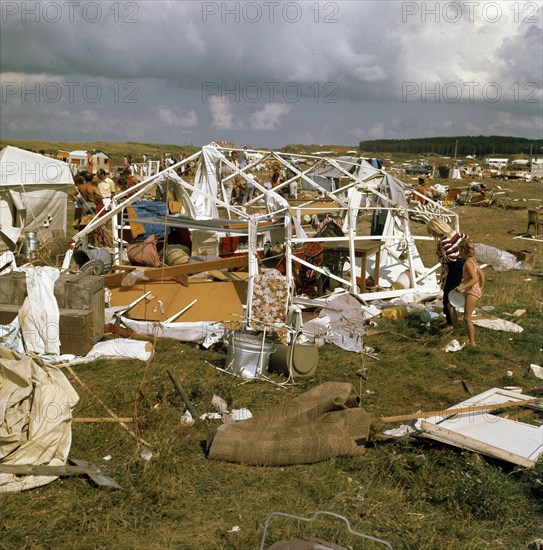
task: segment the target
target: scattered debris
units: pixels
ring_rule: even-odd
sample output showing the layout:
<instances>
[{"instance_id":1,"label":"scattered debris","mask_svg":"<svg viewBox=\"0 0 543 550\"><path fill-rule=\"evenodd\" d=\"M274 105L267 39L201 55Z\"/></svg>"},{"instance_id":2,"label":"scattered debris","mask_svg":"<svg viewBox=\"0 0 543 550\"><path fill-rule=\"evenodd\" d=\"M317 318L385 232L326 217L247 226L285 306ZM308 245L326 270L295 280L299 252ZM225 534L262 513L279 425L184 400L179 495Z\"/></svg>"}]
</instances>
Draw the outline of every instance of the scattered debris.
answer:
<instances>
[{"instance_id":1,"label":"scattered debris","mask_svg":"<svg viewBox=\"0 0 543 550\"><path fill-rule=\"evenodd\" d=\"M454 339L450 342L442 349L446 352L455 352L460 351L465 347L466 343L460 344L458 340Z\"/></svg>"},{"instance_id":2,"label":"scattered debris","mask_svg":"<svg viewBox=\"0 0 543 550\"><path fill-rule=\"evenodd\" d=\"M191 411L186 410L182 416L180 420L181 424L188 426L190 426L194 425L194 420L190 412ZM199 419L204 419L202 417L203 415Z\"/></svg>"},{"instance_id":3,"label":"scattered debris","mask_svg":"<svg viewBox=\"0 0 543 550\"><path fill-rule=\"evenodd\" d=\"M531 364L530 367L530 368L532 372L537 378L542 379L543 379L543 367L540 366L535 364Z\"/></svg>"}]
</instances>

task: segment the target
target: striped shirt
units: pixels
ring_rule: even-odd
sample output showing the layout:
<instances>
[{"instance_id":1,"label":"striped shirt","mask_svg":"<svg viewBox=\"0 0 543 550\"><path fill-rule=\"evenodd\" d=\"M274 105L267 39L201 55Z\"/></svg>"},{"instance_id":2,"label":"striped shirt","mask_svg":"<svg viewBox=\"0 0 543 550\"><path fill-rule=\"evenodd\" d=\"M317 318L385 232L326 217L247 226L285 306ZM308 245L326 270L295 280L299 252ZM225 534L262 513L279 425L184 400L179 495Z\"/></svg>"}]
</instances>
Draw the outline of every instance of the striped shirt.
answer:
<instances>
[{"instance_id":1,"label":"striped shirt","mask_svg":"<svg viewBox=\"0 0 543 550\"><path fill-rule=\"evenodd\" d=\"M444 237L441 242L442 247L445 257L446 261L450 263L457 261L460 257L459 250L459 246L460 242L469 238L466 234L454 232L448 237Z\"/></svg>"}]
</instances>

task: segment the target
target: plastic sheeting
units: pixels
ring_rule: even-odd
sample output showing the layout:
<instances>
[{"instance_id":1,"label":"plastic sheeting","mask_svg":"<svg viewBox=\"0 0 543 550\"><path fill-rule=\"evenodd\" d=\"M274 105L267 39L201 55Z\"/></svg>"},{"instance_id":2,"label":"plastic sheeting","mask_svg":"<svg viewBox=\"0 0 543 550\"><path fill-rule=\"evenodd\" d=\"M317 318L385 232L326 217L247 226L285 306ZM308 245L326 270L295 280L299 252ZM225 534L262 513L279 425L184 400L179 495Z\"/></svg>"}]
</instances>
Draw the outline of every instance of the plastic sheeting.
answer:
<instances>
[{"instance_id":1,"label":"plastic sheeting","mask_svg":"<svg viewBox=\"0 0 543 550\"><path fill-rule=\"evenodd\" d=\"M66 464L71 444L71 425L72 411L80 398L62 372L55 367L49 366L39 361L0 347L0 464L11 465L38 465L61 466ZM13 474L0 473L0 493L22 491L47 484L55 480L57 476L17 476Z\"/></svg>"},{"instance_id":2,"label":"plastic sheeting","mask_svg":"<svg viewBox=\"0 0 543 550\"><path fill-rule=\"evenodd\" d=\"M310 336L316 343L320 340L334 344L348 351L359 352L363 350L362 337L364 333L366 320L378 314L379 310L373 306L362 306L358 300L349 294L341 294L328 302L322 309L318 317L304 324L303 331L303 337L306 341Z\"/></svg>"},{"instance_id":3,"label":"plastic sheeting","mask_svg":"<svg viewBox=\"0 0 543 550\"><path fill-rule=\"evenodd\" d=\"M519 261L515 255L511 253L492 246L479 243L475 243L475 259L480 263L486 263L496 271L523 270L534 268L530 266L523 261Z\"/></svg>"},{"instance_id":4,"label":"plastic sheeting","mask_svg":"<svg viewBox=\"0 0 543 550\"><path fill-rule=\"evenodd\" d=\"M116 338L116 339L99 342L88 352L87 357L93 357L100 358L104 357L131 358L146 361L151 358L153 351L153 345L149 342L124 338Z\"/></svg>"},{"instance_id":5,"label":"plastic sheeting","mask_svg":"<svg viewBox=\"0 0 543 550\"><path fill-rule=\"evenodd\" d=\"M136 217L143 226L146 236L155 235L160 238L164 238L166 229L164 222L160 225L150 223L142 223L142 219L159 217L164 218L168 213L167 202L154 201L140 200L135 202L131 205L135 212Z\"/></svg>"}]
</instances>

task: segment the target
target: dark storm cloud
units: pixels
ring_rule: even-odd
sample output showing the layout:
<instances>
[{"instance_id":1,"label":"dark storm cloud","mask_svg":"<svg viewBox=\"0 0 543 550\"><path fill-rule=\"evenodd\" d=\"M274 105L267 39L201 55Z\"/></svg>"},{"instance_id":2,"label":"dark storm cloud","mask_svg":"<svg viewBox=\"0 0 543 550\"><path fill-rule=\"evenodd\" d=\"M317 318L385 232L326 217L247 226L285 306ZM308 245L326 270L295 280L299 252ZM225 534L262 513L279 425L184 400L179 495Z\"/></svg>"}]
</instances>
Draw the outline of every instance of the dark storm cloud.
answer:
<instances>
[{"instance_id":1,"label":"dark storm cloud","mask_svg":"<svg viewBox=\"0 0 543 550\"><path fill-rule=\"evenodd\" d=\"M188 2L184 1L114 2L82 2L41 2L41 13L23 16L22 5L32 8L36 2L2 2L0 64L4 113L0 122L3 135L32 137L29 132L64 134L82 111L87 115L86 131L105 140L108 135L133 134L135 139L174 140L189 135L201 143L222 137L277 145L302 138L352 143L363 137L400 137L468 133L470 128L534 135L541 107L541 15L530 13L531 2L516 2L516 12L503 6L498 14L493 2L481 2L477 8L462 2L437 3L433 2ZM33 101L32 96L22 97L23 87L56 82L64 91L58 101ZM98 101L88 101L82 90L93 92L91 84L97 82L103 94ZM69 83L78 82L74 98L69 98ZM55 122L54 112L63 113L64 123ZM532 92L539 103L522 101ZM503 95L494 103L496 87L497 83Z\"/></svg>"}]
</instances>

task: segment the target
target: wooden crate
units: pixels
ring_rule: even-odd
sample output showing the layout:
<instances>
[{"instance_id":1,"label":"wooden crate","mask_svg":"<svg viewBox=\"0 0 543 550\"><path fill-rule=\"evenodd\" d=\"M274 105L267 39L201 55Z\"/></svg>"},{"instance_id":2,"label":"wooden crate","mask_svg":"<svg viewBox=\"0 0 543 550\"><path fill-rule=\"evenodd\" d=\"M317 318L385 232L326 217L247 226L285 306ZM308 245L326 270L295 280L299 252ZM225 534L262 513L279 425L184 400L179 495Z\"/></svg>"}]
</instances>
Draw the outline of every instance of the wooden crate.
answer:
<instances>
[{"instance_id":1,"label":"wooden crate","mask_svg":"<svg viewBox=\"0 0 543 550\"><path fill-rule=\"evenodd\" d=\"M102 336L96 331L96 327L93 321L93 313L91 310L59 309L60 316L59 321L60 353L63 354L85 355ZM20 306L14 305L0 304L0 324L4 325L12 322L19 312Z\"/></svg>"},{"instance_id":2,"label":"wooden crate","mask_svg":"<svg viewBox=\"0 0 543 550\"><path fill-rule=\"evenodd\" d=\"M77 310L89 310L93 312L93 320L95 327L95 344L104 336L105 316L104 278L100 276L96 276L77 274L62 274L56 282L54 292L59 308Z\"/></svg>"},{"instance_id":3,"label":"wooden crate","mask_svg":"<svg viewBox=\"0 0 543 550\"><path fill-rule=\"evenodd\" d=\"M24 272L12 272L0 276L0 304L22 305L27 294L26 291L26 277Z\"/></svg>"},{"instance_id":4,"label":"wooden crate","mask_svg":"<svg viewBox=\"0 0 543 550\"><path fill-rule=\"evenodd\" d=\"M105 312L104 281L103 277L80 274L68 274L62 274L55 283L54 294L61 312L61 320L60 324L62 352L81 355L87 352L92 346L103 338L105 326ZM6 324L12 321L27 295L25 274L21 272L10 272L0 277L0 324Z\"/></svg>"}]
</instances>

